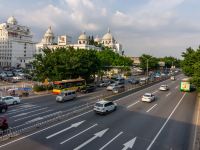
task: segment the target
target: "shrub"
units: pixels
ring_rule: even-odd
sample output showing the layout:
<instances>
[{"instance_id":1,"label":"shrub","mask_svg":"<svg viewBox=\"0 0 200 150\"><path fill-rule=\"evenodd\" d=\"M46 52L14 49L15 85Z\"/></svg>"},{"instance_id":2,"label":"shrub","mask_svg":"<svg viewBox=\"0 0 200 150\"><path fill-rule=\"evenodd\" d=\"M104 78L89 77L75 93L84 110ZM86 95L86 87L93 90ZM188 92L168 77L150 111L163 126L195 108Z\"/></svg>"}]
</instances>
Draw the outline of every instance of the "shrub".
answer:
<instances>
[{"instance_id":1,"label":"shrub","mask_svg":"<svg viewBox=\"0 0 200 150\"><path fill-rule=\"evenodd\" d=\"M34 85L33 90L37 92L48 90L47 87L48 86L40 85Z\"/></svg>"}]
</instances>

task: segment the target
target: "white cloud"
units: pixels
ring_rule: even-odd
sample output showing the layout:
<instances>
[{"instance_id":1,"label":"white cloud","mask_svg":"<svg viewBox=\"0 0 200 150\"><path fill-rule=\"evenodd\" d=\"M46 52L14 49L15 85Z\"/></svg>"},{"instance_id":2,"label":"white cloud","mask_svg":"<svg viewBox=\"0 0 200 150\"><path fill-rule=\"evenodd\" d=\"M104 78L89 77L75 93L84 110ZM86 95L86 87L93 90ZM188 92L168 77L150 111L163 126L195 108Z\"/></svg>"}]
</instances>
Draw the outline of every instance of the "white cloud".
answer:
<instances>
[{"instance_id":1,"label":"white cloud","mask_svg":"<svg viewBox=\"0 0 200 150\"><path fill-rule=\"evenodd\" d=\"M8 10L2 7L2 15L4 18L14 14L20 24L30 26L34 31L36 36L40 34L40 40L43 33L46 31L47 27L51 25L54 31L57 35L70 33L73 39L76 39L78 35L81 31L86 31L86 33L95 35L98 34L101 36L105 33L107 28L110 27L112 32L116 39L118 41L123 44L123 46L127 54L132 55L138 55L144 53L149 53L155 55L167 55L174 54L175 56L180 55L181 51L190 46L195 45L199 42L200 37L195 33L200 32L200 26L199 28L200 21L194 17L195 18L187 18L178 10L184 4L186 0L147 0L146 3L141 3L136 7L131 7L136 2L131 2L128 8L124 8L128 5L119 6L119 1L113 0L99 1L101 0L58 0L57 3L53 3L53 1L49 0L36 5L36 7L30 11L28 5L21 8L16 8L13 6ZM187 0L187 5L191 1L198 1L196 0ZM1 8L3 1L1 0L0 6ZM12 13L11 10L15 10Z\"/></svg>"}]
</instances>

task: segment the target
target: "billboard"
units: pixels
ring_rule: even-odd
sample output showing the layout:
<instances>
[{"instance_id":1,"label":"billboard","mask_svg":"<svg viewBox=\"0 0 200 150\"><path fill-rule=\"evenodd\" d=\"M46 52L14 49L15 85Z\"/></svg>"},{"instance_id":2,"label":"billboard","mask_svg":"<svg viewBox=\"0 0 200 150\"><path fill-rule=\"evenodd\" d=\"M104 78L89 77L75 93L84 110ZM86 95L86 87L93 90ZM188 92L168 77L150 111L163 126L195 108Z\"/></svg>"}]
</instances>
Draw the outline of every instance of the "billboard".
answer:
<instances>
[{"instance_id":1,"label":"billboard","mask_svg":"<svg viewBox=\"0 0 200 150\"><path fill-rule=\"evenodd\" d=\"M58 39L58 45L67 45L67 36L59 36Z\"/></svg>"},{"instance_id":2,"label":"billboard","mask_svg":"<svg viewBox=\"0 0 200 150\"><path fill-rule=\"evenodd\" d=\"M165 62L162 61L158 62L158 63L160 67L164 67L165 66Z\"/></svg>"}]
</instances>

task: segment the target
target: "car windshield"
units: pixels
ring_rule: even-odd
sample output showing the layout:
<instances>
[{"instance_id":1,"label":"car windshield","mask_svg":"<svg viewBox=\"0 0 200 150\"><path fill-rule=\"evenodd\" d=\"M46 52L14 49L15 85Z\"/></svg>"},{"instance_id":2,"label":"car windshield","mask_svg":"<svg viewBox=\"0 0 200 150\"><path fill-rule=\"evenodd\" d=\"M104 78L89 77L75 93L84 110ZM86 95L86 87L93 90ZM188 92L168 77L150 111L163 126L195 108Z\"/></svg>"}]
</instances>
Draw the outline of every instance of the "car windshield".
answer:
<instances>
[{"instance_id":1,"label":"car windshield","mask_svg":"<svg viewBox=\"0 0 200 150\"><path fill-rule=\"evenodd\" d=\"M63 92L58 95L60 96L64 96L66 94L64 93Z\"/></svg>"},{"instance_id":2,"label":"car windshield","mask_svg":"<svg viewBox=\"0 0 200 150\"><path fill-rule=\"evenodd\" d=\"M151 97L151 94L145 93L147 94L144 94L145 97Z\"/></svg>"},{"instance_id":3,"label":"car windshield","mask_svg":"<svg viewBox=\"0 0 200 150\"><path fill-rule=\"evenodd\" d=\"M94 105L98 107L103 107L103 104L97 103Z\"/></svg>"},{"instance_id":4,"label":"car windshield","mask_svg":"<svg viewBox=\"0 0 200 150\"><path fill-rule=\"evenodd\" d=\"M161 85L161 87L165 87L164 88L168 86L164 85Z\"/></svg>"}]
</instances>

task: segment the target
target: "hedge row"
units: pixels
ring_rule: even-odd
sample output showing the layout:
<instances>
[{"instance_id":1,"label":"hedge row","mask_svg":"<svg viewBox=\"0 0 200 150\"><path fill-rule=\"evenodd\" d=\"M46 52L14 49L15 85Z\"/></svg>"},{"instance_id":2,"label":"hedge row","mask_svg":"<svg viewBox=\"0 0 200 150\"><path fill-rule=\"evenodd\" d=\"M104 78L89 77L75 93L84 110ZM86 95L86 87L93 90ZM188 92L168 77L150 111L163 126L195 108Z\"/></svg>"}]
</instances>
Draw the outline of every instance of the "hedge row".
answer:
<instances>
[{"instance_id":1,"label":"hedge row","mask_svg":"<svg viewBox=\"0 0 200 150\"><path fill-rule=\"evenodd\" d=\"M48 86L42 85L34 85L33 90L36 92L44 91L49 90L53 90L53 86L49 85Z\"/></svg>"}]
</instances>

